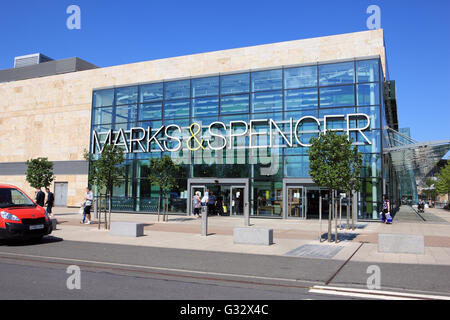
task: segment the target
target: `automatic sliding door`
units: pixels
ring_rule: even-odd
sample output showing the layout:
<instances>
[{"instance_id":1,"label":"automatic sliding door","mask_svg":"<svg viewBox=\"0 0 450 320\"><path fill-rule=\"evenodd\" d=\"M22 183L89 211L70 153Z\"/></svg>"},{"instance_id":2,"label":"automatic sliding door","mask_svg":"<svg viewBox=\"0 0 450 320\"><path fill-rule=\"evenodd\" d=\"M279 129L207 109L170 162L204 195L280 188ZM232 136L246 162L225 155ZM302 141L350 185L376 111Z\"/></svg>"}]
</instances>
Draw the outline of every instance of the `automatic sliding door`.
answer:
<instances>
[{"instance_id":1,"label":"automatic sliding door","mask_svg":"<svg viewBox=\"0 0 450 320\"><path fill-rule=\"evenodd\" d=\"M231 215L243 215L244 213L244 197L245 187L240 187L232 186L231 189L231 198L230 196L231 204Z\"/></svg>"},{"instance_id":2,"label":"automatic sliding door","mask_svg":"<svg viewBox=\"0 0 450 320\"><path fill-rule=\"evenodd\" d=\"M303 187L288 187L287 190L288 194L287 201L288 201L287 205L288 213L287 211L288 218L298 218L305 219L304 205L303 197L304 199L303 192Z\"/></svg>"}]
</instances>

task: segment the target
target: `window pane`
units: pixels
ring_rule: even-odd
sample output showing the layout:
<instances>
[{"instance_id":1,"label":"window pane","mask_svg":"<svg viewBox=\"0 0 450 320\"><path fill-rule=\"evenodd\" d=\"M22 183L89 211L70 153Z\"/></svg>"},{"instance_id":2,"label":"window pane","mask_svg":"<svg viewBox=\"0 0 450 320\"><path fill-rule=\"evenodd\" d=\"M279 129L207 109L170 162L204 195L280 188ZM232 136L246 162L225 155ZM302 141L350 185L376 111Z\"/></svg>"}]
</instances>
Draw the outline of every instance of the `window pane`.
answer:
<instances>
[{"instance_id":1,"label":"window pane","mask_svg":"<svg viewBox=\"0 0 450 320\"><path fill-rule=\"evenodd\" d=\"M163 103L160 102L156 103L149 103L143 104L140 106L139 119L140 121L145 120L161 119L162 115L162 104Z\"/></svg>"},{"instance_id":2,"label":"window pane","mask_svg":"<svg viewBox=\"0 0 450 320\"><path fill-rule=\"evenodd\" d=\"M218 99L217 97L213 97L211 98L203 98L193 99L192 102L192 116L209 116L218 115Z\"/></svg>"},{"instance_id":3,"label":"window pane","mask_svg":"<svg viewBox=\"0 0 450 320\"><path fill-rule=\"evenodd\" d=\"M103 108L95 109L93 111L93 119L94 117L93 124L95 125L104 124L108 124L112 123L113 110L112 106L107 108Z\"/></svg>"},{"instance_id":4,"label":"window pane","mask_svg":"<svg viewBox=\"0 0 450 320\"><path fill-rule=\"evenodd\" d=\"M285 176L288 177L309 177L309 157L307 156L286 156L284 159L284 168Z\"/></svg>"},{"instance_id":5,"label":"window pane","mask_svg":"<svg viewBox=\"0 0 450 320\"><path fill-rule=\"evenodd\" d=\"M210 77L208 78L193 79L192 82L192 97L210 96L214 95L218 95L219 78L217 77Z\"/></svg>"},{"instance_id":6,"label":"window pane","mask_svg":"<svg viewBox=\"0 0 450 320\"><path fill-rule=\"evenodd\" d=\"M221 76L221 94L245 93L250 91L249 90L249 73L246 73L242 74L237 74Z\"/></svg>"},{"instance_id":7,"label":"window pane","mask_svg":"<svg viewBox=\"0 0 450 320\"><path fill-rule=\"evenodd\" d=\"M163 96L163 84L161 83L157 83L153 84L145 85L140 86L140 102L149 102L153 101L162 100Z\"/></svg>"},{"instance_id":8,"label":"window pane","mask_svg":"<svg viewBox=\"0 0 450 320\"><path fill-rule=\"evenodd\" d=\"M357 72L357 82L372 82L379 81L379 69L378 60L364 60L362 61L358 61L356 62Z\"/></svg>"},{"instance_id":9,"label":"window pane","mask_svg":"<svg viewBox=\"0 0 450 320\"><path fill-rule=\"evenodd\" d=\"M357 104L360 105L375 105L379 104L379 96L380 96L378 83L373 83L369 84L358 84L357 87Z\"/></svg>"},{"instance_id":10,"label":"window pane","mask_svg":"<svg viewBox=\"0 0 450 320\"><path fill-rule=\"evenodd\" d=\"M265 92L252 94L252 112L265 112L282 111L282 96L281 91L274 91L270 92Z\"/></svg>"},{"instance_id":11,"label":"window pane","mask_svg":"<svg viewBox=\"0 0 450 320\"><path fill-rule=\"evenodd\" d=\"M285 111L292 110L296 110L311 107L318 107L318 95L316 87L311 89L305 89L291 90L285 91Z\"/></svg>"},{"instance_id":12,"label":"window pane","mask_svg":"<svg viewBox=\"0 0 450 320\"><path fill-rule=\"evenodd\" d=\"M324 117L327 116L338 115L342 115L342 117L331 117L327 118L327 130L337 129L341 129L346 130L347 126L347 119L346 115L355 113L355 107L352 108L339 108L325 109L321 109L319 113L319 118L323 120L321 120L321 129L323 130L325 129L324 122ZM355 118L350 118L350 128L355 128L357 119Z\"/></svg>"},{"instance_id":13,"label":"window pane","mask_svg":"<svg viewBox=\"0 0 450 320\"><path fill-rule=\"evenodd\" d=\"M189 116L189 100L179 100L181 101L177 101L165 102L164 107L164 118L166 119L181 118L185 117L188 118Z\"/></svg>"},{"instance_id":14,"label":"window pane","mask_svg":"<svg viewBox=\"0 0 450 320\"><path fill-rule=\"evenodd\" d=\"M112 106L114 102L114 89L108 89L104 90L94 91L93 96L93 101L94 107Z\"/></svg>"},{"instance_id":15,"label":"window pane","mask_svg":"<svg viewBox=\"0 0 450 320\"><path fill-rule=\"evenodd\" d=\"M320 107L325 107L346 106L350 106L354 105L354 86L353 85L349 86L343 86L324 88L320 88Z\"/></svg>"},{"instance_id":16,"label":"window pane","mask_svg":"<svg viewBox=\"0 0 450 320\"><path fill-rule=\"evenodd\" d=\"M319 66L319 85L322 86L334 85L350 83L354 82L354 62L348 62L346 63L342 63L322 65Z\"/></svg>"},{"instance_id":17,"label":"window pane","mask_svg":"<svg viewBox=\"0 0 450 320\"><path fill-rule=\"evenodd\" d=\"M221 114L244 113L248 113L249 111L249 97L248 93L243 95L237 95L225 96L221 97Z\"/></svg>"},{"instance_id":18,"label":"window pane","mask_svg":"<svg viewBox=\"0 0 450 320\"><path fill-rule=\"evenodd\" d=\"M354 142L358 142L362 144L358 146L358 150L363 153L378 153L381 151L380 148L380 130L366 130L362 132L364 133L364 134L370 142L371 144L368 143L360 132L351 132L350 135Z\"/></svg>"},{"instance_id":19,"label":"window pane","mask_svg":"<svg viewBox=\"0 0 450 320\"><path fill-rule=\"evenodd\" d=\"M282 89L282 72L281 68L276 70L265 71L257 72L252 72L252 91L258 91Z\"/></svg>"},{"instance_id":20,"label":"window pane","mask_svg":"<svg viewBox=\"0 0 450 320\"><path fill-rule=\"evenodd\" d=\"M133 87L116 88L116 105L130 104L135 103L137 102L138 88L137 86L131 86Z\"/></svg>"},{"instance_id":21,"label":"window pane","mask_svg":"<svg viewBox=\"0 0 450 320\"><path fill-rule=\"evenodd\" d=\"M373 106L369 107L358 107L357 110L358 113L363 113L369 116L371 122L369 128L371 129L375 129L380 128L380 106ZM367 119L363 118L359 119L358 117L357 121L358 123L358 127L365 127L367 124Z\"/></svg>"},{"instance_id":22,"label":"window pane","mask_svg":"<svg viewBox=\"0 0 450 320\"><path fill-rule=\"evenodd\" d=\"M182 80L180 81L168 82L164 84L164 98L167 99L172 99L189 98L190 94L190 81L188 80Z\"/></svg>"},{"instance_id":23,"label":"window pane","mask_svg":"<svg viewBox=\"0 0 450 320\"><path fill-rule=\"evenodd\" d=\"M116 107L116 114L115 121L116 123L129 122L135 122L137 117L137 106L135 105L131 105L129 106L124 106Z\"/></svg>"},{"instance_id":24,"label":"window pane","mask_svg":"<svg viewBox=\"0 0 450 320\"><path fill-rule=\"evenodd\" d=\"M310 67L291 68L283 70L285 74L284 77L285 85L285 89L299 88L304 87L310 87L317 86L317 66L308 66Z\"/></svg>"}]
</instances>

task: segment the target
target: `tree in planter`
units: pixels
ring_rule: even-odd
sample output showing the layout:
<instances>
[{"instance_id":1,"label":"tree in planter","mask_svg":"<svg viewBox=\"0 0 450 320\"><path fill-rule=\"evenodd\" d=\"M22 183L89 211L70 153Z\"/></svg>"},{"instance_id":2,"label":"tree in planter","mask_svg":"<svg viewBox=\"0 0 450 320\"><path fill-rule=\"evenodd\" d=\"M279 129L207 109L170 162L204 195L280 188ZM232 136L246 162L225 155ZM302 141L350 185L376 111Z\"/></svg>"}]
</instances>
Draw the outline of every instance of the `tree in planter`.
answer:
<instances>
[{"instance_id":1,"label":"tree in planter","mask_svg":"<svg viewBox=\"0 0 450 320\"><path fill-rule=\"evenodd\" d=\"M171 190L177 186L177 182L176 178L180 173L180 167L176 164L173 161L168 155L165 155L161 158L151 158L149 166L150 172L148 177L152 185L158 185L160 190L159 194L158 203L158 222L159 218L161 209L161 199L163 206L163 221L167 221L168 217L167 215L169 200L168 195Z\"/></svg>"},{"instance_id":2,"label":"tree in planter","mask_svg":"<svg viewBox=\"0 0 450 320\"><path fill-rule=\"evenodd\" d=\"M349 190L355 182L354 178L356 174L359 175L361 165L361 157L356 147L352 147L352 141L349 141L347 136L329 131L325 134L321 135L317 138L312 138L310 142L311 146L308 151L310 163L310 169L309 173L312 179L317 185L329 188L329 200L328 233L328 242L331 242L331 233L333 205L331 199L334 190L340 191L345 190Z\"/></svg>"},{"instance_id":3,"label":"tree in planter","mask_svg":"<svg viewBox=\"0 0 450 320\"><path fill-rule=\"evenodd\" d=\"M97 159L95 156L87 151L84 152L84 157L89 163L89 184L96 186L100 195L102 190L105 190L107 196L109 220L110 222L111 216L112 200L111 198L113 186L120 186L125 174L125 167L120 165L125 161L125 156L123 150L119 148L115 148L114 145L106 144Z\"/></svg>"},{"instance_id":4,"label":"tree in planter","mask_svg":"<svg viewBox=\"0 0 450 320\"><path fill-rule=\"evenodd\" d=\"M362 165L362 154L358 150L356 146L352 146L350 152L350 161L349 163L351 176L345 189L348 197L347 208L347 229L349 229L349 212L351 212L352 220L352 230L354 230L354 214L350 203L352 203L351 199L352 191L359 192L361 188L361 181L360 176ZM357 206L357 203L353 203L353 206Z\"/></svg>"},{"instance_id":5,"label":"tree in planter","mask_svg":"<svg viewBox=\"0 0 450 320\"><path fill-rule=\"evenodd\" d=\"M436 189L439 194L447 194L448 196L449 201L450 199L450 163L447 163L446 166L445 166L441 169L436 181L435 184Z\"/></svg>"},{"instance_id":6,"label":"tree in planter","mask_svg":"<svg viewBox=\"0 0 450 320\"><path fill-rule=\"evenodd\" d=\"M30 185L34 189L45 187L45 188L49 187L55 178L53 174L53 163L46 158L37 158L35 159L27 160L26 164L27 166L26 180Z\"/></svg>"}]
</instances>

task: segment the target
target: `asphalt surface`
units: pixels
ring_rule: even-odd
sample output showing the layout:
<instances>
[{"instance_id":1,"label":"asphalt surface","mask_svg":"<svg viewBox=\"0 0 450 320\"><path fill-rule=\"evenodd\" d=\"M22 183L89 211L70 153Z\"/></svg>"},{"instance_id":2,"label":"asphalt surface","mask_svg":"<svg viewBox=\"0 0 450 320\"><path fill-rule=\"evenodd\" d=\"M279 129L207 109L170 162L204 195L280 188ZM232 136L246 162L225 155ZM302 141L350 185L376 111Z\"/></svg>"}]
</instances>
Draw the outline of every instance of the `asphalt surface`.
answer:
<instances>
[{"instance_id":1,"label":"asphalt surface","mask_svg":"<svg viewBox=\"0 0 450 320\"><path fill-rule=\"evenodd\" d=\"M53 237L47 237L40 243L7 242L0 245L0 299L132 299L221 300L226 299L243 300L341 299L346 298L307 292L314 285L335 285L357 288L367 288L368 263L348 262L333 260L200 251L97 243L66 241ZM394 264L378 264L381 271L381 289L432 294L450 295L450 268L442 266ZM68 267L74 265L80 268L80 289L69 290L67 286L68 278L72 275L66 272Z\"/></svg>"}]
</instances>

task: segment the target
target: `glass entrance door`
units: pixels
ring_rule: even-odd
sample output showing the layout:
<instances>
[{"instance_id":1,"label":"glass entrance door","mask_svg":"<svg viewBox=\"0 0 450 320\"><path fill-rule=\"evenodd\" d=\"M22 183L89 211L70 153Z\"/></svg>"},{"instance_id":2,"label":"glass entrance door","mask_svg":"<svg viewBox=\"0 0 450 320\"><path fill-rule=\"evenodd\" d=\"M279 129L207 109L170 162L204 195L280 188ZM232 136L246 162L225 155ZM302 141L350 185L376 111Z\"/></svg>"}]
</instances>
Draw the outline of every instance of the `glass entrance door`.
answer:
<instances>
[{"instance_id":1,"label":"glass entrance door","mask_svg":"<svg viewBox=\"0 0 450 320\"><path fill-rule=\"evenodd\" d=\"M287 207L288 211L287 212L288 218L298 218L305 219L304 203L303 198L304 200L303 193L303 187L299 186L300 187L288 187L287 190L288 194L287 201Z\"/></svg>"},{"instance_id":2,"label":"glass entrance door","mask_svg":"<svg viewBox=\"0 0 450 320\"><path fill-rule=\"evenodd\" d=\"M231 215L243 215L244 213L244 193L245 189L244 187L232 186L231 189L231 198L230 196L231 203L230 208L231 206Z\"/></svg>"},{"instance_id":3,"label":"glass entrance door","mask_svg":"<svg viewBox=\"0 0 450 320\"><path fill-rule=\"evenodd\" d=\"M188 214L193 215L194 213L193 198L196 193L198 193L201 200L205 193L205 186L191 186L191 199L188 201L191 201L191 205L190 208L191 212Z\"/></svg>"}]
</instances>

